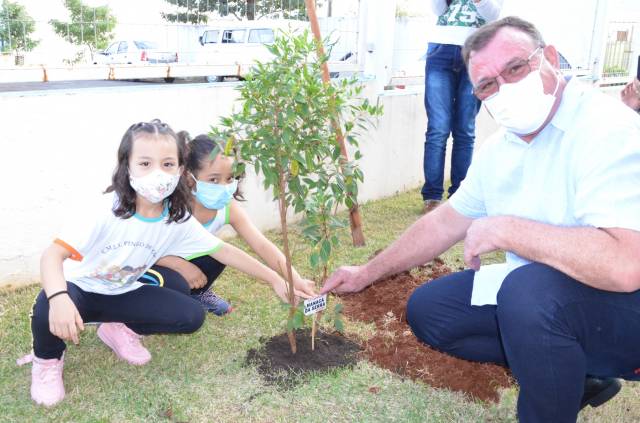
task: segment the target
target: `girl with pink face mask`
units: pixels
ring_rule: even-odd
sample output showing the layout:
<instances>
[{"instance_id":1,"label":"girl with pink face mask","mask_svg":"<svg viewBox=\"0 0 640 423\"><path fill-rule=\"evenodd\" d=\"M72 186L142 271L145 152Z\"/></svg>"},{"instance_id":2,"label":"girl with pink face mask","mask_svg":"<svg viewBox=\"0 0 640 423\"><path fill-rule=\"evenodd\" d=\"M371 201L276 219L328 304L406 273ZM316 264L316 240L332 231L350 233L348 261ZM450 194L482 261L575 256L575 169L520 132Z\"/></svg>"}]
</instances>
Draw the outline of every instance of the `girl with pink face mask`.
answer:
<instances>
[{"instance_id":1,"label":"girl with pink face mask","mask_svg":"<svg viewBox=\"0 0 640 423\"><path fill-rule=\"evenodd\" d=\"M50 406L62 400L65 394L62 376L66 340L78 344L85 322L99 322L97 335L121 359L133 365L145 365L151 358L151 354L141 343L141 335L160 333L192 333L204 323L205 313L200 303L189 296L189 285L179 273L171 271L164 272L164 280L172 289L142 283L137 280L162 256L176 256L186 258L210 256L219 262L235 268L270 284L279 296L286 300L286 284L278 274L242 251L217 239L191 216L190 190L183 175L187 151L185 143L166 123L155 120L132 125L125 133L118 149L118 162L109 187L95 201L84 198L67 226L41 256L41 281L43 289L37 297L32 313L33 353L18 360L18 364L32 362L31 397L37 403ZM306 298L307 294L295 292Z\"/></svg>"}]
</instances>

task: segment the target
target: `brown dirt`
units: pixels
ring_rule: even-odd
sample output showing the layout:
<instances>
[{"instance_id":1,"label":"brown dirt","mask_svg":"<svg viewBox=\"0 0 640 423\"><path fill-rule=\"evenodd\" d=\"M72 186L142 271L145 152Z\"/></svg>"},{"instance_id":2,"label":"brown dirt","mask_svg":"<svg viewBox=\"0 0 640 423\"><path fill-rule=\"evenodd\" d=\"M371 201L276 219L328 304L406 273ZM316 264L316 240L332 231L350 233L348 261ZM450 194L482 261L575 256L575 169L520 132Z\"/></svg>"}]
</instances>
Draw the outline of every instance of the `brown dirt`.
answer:
<instances>
[{"instance_id":1,"label":"brown dirt","mask_svg":"<svg viewBox=\"0 0 640 423\"><path fill-rule=\"evenodd\" d=\"M308 373L321 372L329 369L348 366L355 364L357 360L357 353L360 349L359 345L348 339L338 334L328 334L320 331L316 332L315 351L311 351L311 329L296 330L297 353L292 355L286 332L268 339L261 348L256 350L250 350L247 355L246 363L257 366L259 372L267 382L283 388L289 388L303 380Z\"/></svg>"},{"instance_id":2,"label":"brown dirt","mask_svg":"<svg viewBox=\"0 0 640 423\"><path fill-rule=\"evenodd\" d=\"M405 319L405 307L408 299L412 292L425 281L434 279L452 272L441 260L437 259L433 262L410 272L405 272L376 283L371 287L359 293L343 297L344 314L351 319L374 323L376 327L376 334L364 343L364 350L360 353L364 358L398 374L416 380L420 380L434 387L464 392L474 398L487 401L495 401L499 399L498 389L510 386L513 382L507 369L493 364L471 362L453 357L430 348L419 341L413 334Z\"/></svg>"}]
</instances>

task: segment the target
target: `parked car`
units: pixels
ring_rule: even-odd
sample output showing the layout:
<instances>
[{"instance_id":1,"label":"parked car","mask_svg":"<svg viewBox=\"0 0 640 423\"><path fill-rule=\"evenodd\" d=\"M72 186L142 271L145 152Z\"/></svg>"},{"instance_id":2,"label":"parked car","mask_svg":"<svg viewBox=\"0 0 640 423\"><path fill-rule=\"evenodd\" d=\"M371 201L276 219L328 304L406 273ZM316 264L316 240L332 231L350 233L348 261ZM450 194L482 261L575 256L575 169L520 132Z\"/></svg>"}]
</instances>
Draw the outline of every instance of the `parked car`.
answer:
<instances>
[{"instance_id":1,"label":"parked car","mask_svg":"<svg viewBox=\"0 0 640 423\"><path fill-rule=\"evenodd\" d=\"M202 47L197 55L197 62L203 64L217 65L214 69L215 74L210 75L208 79L212 81L220 81L226 76L237 76L238 66L242 66L242 72L252 66L255 61L268 61L273 57L264 45L273 43L277 30L294 31L302 29L305 23L280 20L282 21L264 21L230 22L208 27L199 37L199 42Z\"/></svg>"},{"instance_id":2,"label":"parked car","mask_svg":"<svg viewBox=\"0 0 640 423\"><path fill-rule=\"evenodd\" d=\"M175 51L171 51L160 49L154 42L139 40L122 40L114 42L105 50L94 55L94 64L135 64L158 63L173 63L178 61L178 53Z\"/></svg>"},{"instance_id":3,"label":"parked car","mask_svg":"<svg viewBox=\"0 0 640 423\"><path fill-rule=\"evenodd\" d=\"M566 57L562 53L558 52L559 65L560 71L565 77L570 76L574 76L578 78L591 79L591 70L588 68L583 68L579 66L573 66Z\"/></svg>"}]
</instances>

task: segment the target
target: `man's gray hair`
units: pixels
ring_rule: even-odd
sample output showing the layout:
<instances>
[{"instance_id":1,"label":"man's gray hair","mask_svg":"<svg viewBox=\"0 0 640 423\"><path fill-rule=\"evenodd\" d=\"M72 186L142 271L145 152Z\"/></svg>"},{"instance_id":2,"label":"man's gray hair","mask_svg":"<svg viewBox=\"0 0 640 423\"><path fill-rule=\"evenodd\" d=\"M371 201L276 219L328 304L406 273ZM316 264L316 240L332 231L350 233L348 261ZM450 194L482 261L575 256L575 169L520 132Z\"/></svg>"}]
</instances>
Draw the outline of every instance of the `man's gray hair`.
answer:
<instances>
[{"instance_id":1,"label":"man's gray hair","mask_svg":"<svg viewBox=\"0 0 640 423\"><path fill-rule=\"evenodd\" d=\"M545 43L538 29L531 23L515 16L509 16L483 26L467 38L462 51L464 62L468 65L469 59L471 52L478 51L487 46L493 39L499 30L506 27L510 27L520 31L528 35L537 46L544 47Z\"/></svg>"}]
</instances>

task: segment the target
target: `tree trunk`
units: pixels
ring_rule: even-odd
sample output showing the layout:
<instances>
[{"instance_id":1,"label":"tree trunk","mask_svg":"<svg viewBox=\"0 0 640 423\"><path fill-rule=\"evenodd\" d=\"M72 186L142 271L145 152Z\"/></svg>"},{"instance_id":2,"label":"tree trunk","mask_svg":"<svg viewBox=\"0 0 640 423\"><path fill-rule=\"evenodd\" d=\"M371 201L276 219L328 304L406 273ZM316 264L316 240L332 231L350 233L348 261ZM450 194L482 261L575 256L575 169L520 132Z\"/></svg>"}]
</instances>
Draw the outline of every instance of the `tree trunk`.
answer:
<instances>
[{"instance_id":1,"label":"tree trunk","mask_svg":"<svg viewBox=\"0 0 640 423\"><path fill-rule=\"evenodd\" d=\"M94 52L91 44L89 43L84 44L88 47L90 54L90 59L91 63L93 63L94 57Z\"/></svg>"},{"instance_id":2,"label":"tree trunk","mask_svg":"<svg viewBox=\"0 0 640 423\"><path fill-rule=\"evenodd\" d=\"M353 246L365 246L365 239L362 227L362 222L361 217L359 211L359 206L355 198L352 198L354 204L350 210L350 216L349 214Z\"/></svg>"},{"instance_id":3,"label":"tree trunk","mask_svg":"<svg viewBox=\"0 0 640 423\"><path fill-rule=\"evenodd\" d=\"M295 298L295 294L293 282L291 255L289 247L287 219L287 207L285 194L286 186L286 181L283 169L279 169L279 208L282 234L283 238L283 251L286 261L286 274L285 276L288 287L288 297L290 306L288 322L292 320L296 310ZM296 355L297 348L294 331L290 329L288 324L287 332L292 353Z\"/></svg>"},{"instance_id":4,"label":"tree trunk","mask_svg":"<svg viewBox=\"0 0 640 423\"><path fill-rule=\"evenodd\" d=\"M255 0L247 0L246 5L246 15L248 20L255 20Z\"/></svg>"}]
</instances>

